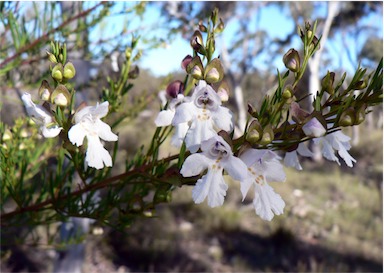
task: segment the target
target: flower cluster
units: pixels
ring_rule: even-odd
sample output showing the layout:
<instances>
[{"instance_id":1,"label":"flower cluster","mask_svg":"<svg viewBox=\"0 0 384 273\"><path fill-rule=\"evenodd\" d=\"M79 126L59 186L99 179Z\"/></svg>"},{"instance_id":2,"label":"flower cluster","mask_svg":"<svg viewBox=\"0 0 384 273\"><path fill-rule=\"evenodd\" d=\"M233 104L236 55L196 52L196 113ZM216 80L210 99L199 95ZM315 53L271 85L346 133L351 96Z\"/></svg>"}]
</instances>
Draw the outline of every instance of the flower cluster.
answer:
<instances>
[{"instance_id":1,"label":"flower cluster","mask_svg":"<svg viewBox=\"0 0 384 273\"><path fill-rule=\"evenodd\" d=\"M119 137L112 132L110 126L99 119L107 115L109 103L107 101L95 106L87 106L78 111L74 116L75 125L70 128L68 132L68 138L73 145L79 146L83 145L83 141L86 136L88 144L85 160L86 166L92 167L97 169L101 169L105 166L110 167L112 166L112 159L107 150L103 146L100 139L107 141L116 141ZM47 109L40 105L37 105L33 102L29 93L25 93L22 97L27 113L40 127L41 134L46 138L53 138L59 135L63 128L58 126L50 109Z\"/></svg>"},{"instance_id":2,"label":"flower cluster","mask_svg":"<svg viewBox=\"0 0 384 273\"><path fill-rule=\"evenodd\" d=\"M201 203L206 199L210 207L222 206L228 187L223 177L224 171L235 180L240 182L240 188L244 198L253 183L255 190L254 205L256 213L263 219L270 220L276 215L282 214L285 204L281 197L269 186L268 182L285 180L285 175L278 156L273 152L266 150L247 149L238 157L234 156L231 146L217 133L222 130L230 133L233 129L233 114L229 109L223 106L220 97L212 87L201 79L192 91L192 95L188 97L179 94L170 101L168 109L160 112L155 120L156 126L165 126L172 125L176 127L176 132L172 139L172 143L179 147L181 143L185 142L187 148L192 154L186 158L180 172L185 177L197 176L208 170L197 182L192 192L192 198L195 203ZM200 148L201 152L197 153Z\"/></svg>"}]
</instances>

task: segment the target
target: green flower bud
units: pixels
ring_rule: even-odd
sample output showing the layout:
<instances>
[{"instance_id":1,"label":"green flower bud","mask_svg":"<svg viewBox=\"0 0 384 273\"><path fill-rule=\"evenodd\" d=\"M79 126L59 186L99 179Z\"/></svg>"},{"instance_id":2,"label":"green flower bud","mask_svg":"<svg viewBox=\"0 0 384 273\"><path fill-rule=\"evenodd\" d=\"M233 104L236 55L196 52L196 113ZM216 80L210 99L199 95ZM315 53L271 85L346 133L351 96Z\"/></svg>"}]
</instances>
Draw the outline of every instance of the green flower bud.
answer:
<instances>
[{"instance_id":1,"label":"green flower bud","mask_svg":"<svg viewBox=\"0 0 384 273\"><path fill-rule=\"evenodd\" d=\"M76 71L74 65L70 62L68 62L64 67L64 76L66 79L70 79L74 77L76 73Z\"/></svg>"},{"instance_id":2,"label":"green flower bud","mask_svg":"<svg viewBox=\"0 0 384 273\"><path fill-rule=\"evenodd\" d=\"M343 112L342 113L339 120L339 125L345 127L354 125L355 121L355 110L351 107L348 108L348 109Z\"/></svg>"},{"instance_id":3,"label":"green flower bud","mask_svg":"<svg viewBox=\"0 0 384 273\"><path fill-rule=\"evenodd\" d=\"M326 77L325 75L321 81L321 85L322 91L325 91L331 95L335 94L334 93L334 89L333 84L334 84L335 74L334 72L329 72L328 70Z\"/></svg>"},{"instance_id":4,"label":"green flower bud","mask_svg":"<svg viewBox=\"0 0 384 273\"><path fill-rule=\"evenodd\" d=\"M261 138L263 134L263 130L260 124L257 120L253 120L249 126L248 131L247 129L246 140L252 145L254 145L258 143L258 142Z\"/></svg>"},{"instance_id":5,"label":"green flower bud","mask_svg":"<svg viewBox=\"0 0 384 273\"><path fill-rule=\"evenodd\" d=\"M191 76L198 80L199 80L203 79L203 75L204 71L203 65L199 56L195 56L188 64L186 68L187 73L193 75Z\"/></svg>"},{"instance_id":6,"label":"green flower bud","mask_svg":"<svg viewBox=\"0 0 384 273\"><path fill-rule=\"evenodd\" d=\"M214 32L217 33L222 33L224 29L225 28L224 23L220 17L219 21L220 19L220 22L216 28L215 28Z\"/></svg>"},{"instance_id":7,"label":"green flower bud","mask_svg":"<svg viewBox=\"0 0 384 273\"><path fill-rule=\"evenodd\" d=\"M228 101L229 97L230 89L228 84L224 79L220 84L217 90L217 93L221 99L222 102L224 102Z\"/></svg>"},{"instance_id":8,"label":"green flower bud","mask_svg":"<svg viewBox=\"0 0 384 273\"><path fill-rule=\"evenodd\" d=\"M132 54L132 49L130 48L126 48L125 53L127 59L131 59L130 58Z\"/></svg>"},{"instance_id":9,"label":"green flower bud","mask_svg":"<svg viewBox=\"0 0 384 273\"><path fill-rule=\"evenodd\" d=\"M220 60L217 58L215 58L208 64L205 70L205 77L204 75L205 80L209 83L214 83L218 82L222 80L224 76L224 70Z\"/></svg>"},{"instance_id":10,"label":"green flower bud","mask_svg":"<svg viewBox=\"0 0 384 273\"><path fill-rule=\"evenodd\" d=\"M354 125L358 125L362 123L365 119L366 111L366 106L365 104L359 108L356 112L355 117L355 121Z\"/></svg>"},{"instance_id":11,"label":"green flower bud","mask_svg":"<svg viewBox=\"0 0 384 273\"><path fill-rule=\"evenodd\" d=\"M26 129L24 127L20 132L20 137L23 138L27 138L28 137L28 133Z\"/></svg>"},{"instance_id":12,"label":"green flower bud","mask_svg":"<svg viewBox=\"0 0 384 273\"><path fill-rule=\"evenodd\" d=\"M61 82L63 78L63 66L60 62L59 64L56 64L55 66L52 70L51 74L52 78L59 82Z\"/></svg>"},{"instance_id":13,"label":"green flower bud","mask_svg":"<svg viewBox=\"0 0 384 273\"><path fill-rule=\"evenodd\" d=\"M51 102L55 104L56 105L65 107L66 106L69 104L71 97L71 96L68 90L65 86L60 84L56 88L53 92L51 96Z\"/></svg>"},{"instance_id":14,"label":"green flower bud","mask_svg":"<svg viewBox=\"0 0 384 273\"><path fill-rule=\"evenodd\" d=\"M361 80L355 83L352 88L356 90L361 90L366 88L368 84L369 77L367 77L363 80Z\"/></svg>"},{"instance_id":15,"label":"green flower bud","mask_svg":"<svg viewBox=\"0 0 384 273\"><path fill-rule=\"evenodd\" d=\"M6 129L3 134L2 139L2 141L7 141L12 139L12 134L10 130L8 129Z\"/></svg>"},{"instance_id":16,"label":"green flower bud","mask_svg":"<svg viewBox=\"0 0 384 273\"><path fill-rule=\"evenodd\" d=\"M291 48L283 57L283 61L285 66L291 71L296 73L297 72L300 70L300 59L299 54L295 49Z\"/></svg>"},{"instance_id":17,"label":"green flower bud","mask_svg":"<svg viewBox=\"0 0 384 273\"><path fill-rule=\"evenodd\" d=\"M56 59L55 55L47 51L46 53L48 56L48 58L51 62L56 64L57 63L57 59Z\"/></svg>"},{"instance_id":18,"label":"green flower bud","mask_svg":"<svg viewBox=\"0 0 384 273\"><path fill-rule=\"evenodd\" d=\"M292 86L288 85L290 86L287 86L284 90L282 94L283 98L287 100L293 97L293 93L294 94Z\"/></svg>"},{"instance_id":19,"label":"green flower bud","mask_svg":"<svg viewBox=\"0 0 384 273\"><path fill-rule=\"evenodd\" d=\"M262 137L260 141L258 142L262 145L266 145L271 143L274 139L274 133L272 128L271 125L268 125L264 128Z\"/></svg>"},{"instance_id":20,"label":"green flower bud","mask_svg":"<svg viewBox=\"0 0 384 273\"><path fill-rule=\"evenodd\" d=\"M38 92L39 94L40 99L45 101L49 101L50 99L51 92L51 88L46 80L43 80Z\"/></svg>"}]
</instances>

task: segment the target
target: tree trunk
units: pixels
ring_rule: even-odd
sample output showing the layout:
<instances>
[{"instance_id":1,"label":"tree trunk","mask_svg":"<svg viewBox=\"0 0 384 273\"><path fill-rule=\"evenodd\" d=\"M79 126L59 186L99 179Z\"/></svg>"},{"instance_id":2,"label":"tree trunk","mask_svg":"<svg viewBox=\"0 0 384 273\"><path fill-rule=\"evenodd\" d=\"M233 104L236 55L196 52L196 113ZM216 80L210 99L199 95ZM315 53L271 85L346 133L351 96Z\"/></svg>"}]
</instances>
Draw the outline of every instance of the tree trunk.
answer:
<instances>
[{"instance_id":1,"label":"tree trunk","mask_svg":"<svg viewBox=\"0 0 384 273\"><path fill-rule=\"evenodd\" d=\"M328 12L326 20L322 31L322 35L320 48L308 62L309 74L309 94L310 92L309 101L310 99L309 106L311 112L313 110L312 103L315 97L317 92L320 88L320 77L319 73L321 56L328 37L332 22L335 17L339 11L339 2L328 2ZM320 148L318 145L313 145L313 151L314 155L313 159L318 162L322 160L322 156Z\"/></svg>"}]
</instances>

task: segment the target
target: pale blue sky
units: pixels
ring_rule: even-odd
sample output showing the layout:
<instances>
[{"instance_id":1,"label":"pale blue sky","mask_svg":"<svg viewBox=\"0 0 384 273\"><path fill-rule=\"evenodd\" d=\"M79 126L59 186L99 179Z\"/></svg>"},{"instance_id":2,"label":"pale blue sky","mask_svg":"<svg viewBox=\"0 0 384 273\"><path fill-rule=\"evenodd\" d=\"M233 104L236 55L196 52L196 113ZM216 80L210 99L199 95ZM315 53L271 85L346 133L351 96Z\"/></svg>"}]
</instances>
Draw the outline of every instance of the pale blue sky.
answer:
<instances>
[{"instance_id":1,"label":"pale blue sky","mask_svg":"<svg viewBox=\"0 0 384 273\"><path fill-rule=\"evenodd\" d=\"M177 38L162 48L147 50L144 54L139 65L142 68L150 69L155 76L163 76L176 71L181 72L180 63L185 56L192 53L189 42L178 35ZM138 19L125 21L122 16L116 16L107 20L103 33L104 37L106 32L109 36L120 31L123 26L128 24L128 29L133 29L139 27L147 30L141 31L143 38L149 38L155 36L160 37L166 33L161 27L169 23L163 18L161 18L159 5L149 5L144 15L144 21L139 21ZM293 22L286 17L279 9L274 6L262 7L260 16L259 27L267 31L270 36L282 38L295 27ZM326 47L331 51L327 58L332 61L332 65L326 68L331 69L339 68L341 64L348 74L352 74L355 69L351 65L347 58L347 54L341 39L341 35L337 34L333 40L328 40ZM226 23L226 27L222 36L225 43L230 44L236 32L236 21L232 20ZM376 26L379 28L379 36L383 37L382 16L370 16L363 23ZM264 55L256 66L260 70L266 69L263 61L269 62L270 56ZM351 37L347 37L348 45L352 52L356 50L355 42ZM277 58L273 65L278 69L284 69L281 58ZM326 12L326 5L325 4L315 11L320 16L324 16ZM294 37L293 44L289 46L300 49L300 41L298 37ZM95 29L91 37L97 37L101 34L98 29ZM115 6L115 10L122 9L123 1ZM217 55L220 54L220 46L217 42ZM141 47L146 47L143 43ZM359 44L364 41L358 41ZM314 15L312 19L316 18Z\"/></svg>"}]
</instances>

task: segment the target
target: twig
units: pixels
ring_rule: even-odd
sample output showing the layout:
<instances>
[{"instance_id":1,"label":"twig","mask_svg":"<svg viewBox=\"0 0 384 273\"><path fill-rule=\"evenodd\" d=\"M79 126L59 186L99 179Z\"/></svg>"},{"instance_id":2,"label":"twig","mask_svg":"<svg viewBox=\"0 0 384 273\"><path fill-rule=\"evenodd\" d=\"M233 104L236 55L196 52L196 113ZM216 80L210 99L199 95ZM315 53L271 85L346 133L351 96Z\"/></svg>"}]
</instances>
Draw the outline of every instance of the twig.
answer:
<instances>
[{"instance_id":1,"label":"twig","mask_svg":"<svg viewBox=\"0 0 384 273\"><path fill-rule=\"evenodd\" d=\"M48 40L50 35L55 32L64 27L73 21L85 16L94 10L99 6L104 4L104 2L101 2L89 9L82 12L75 16L70 18L57 27L49 31L45 34L41 36L31 43L20 48L15 54L7 58L1 63L0 64L0 68L2 68L8 63L18 57L23 53L29 50L34 47L41 42Z\"/></svg>"}]
</instances>

